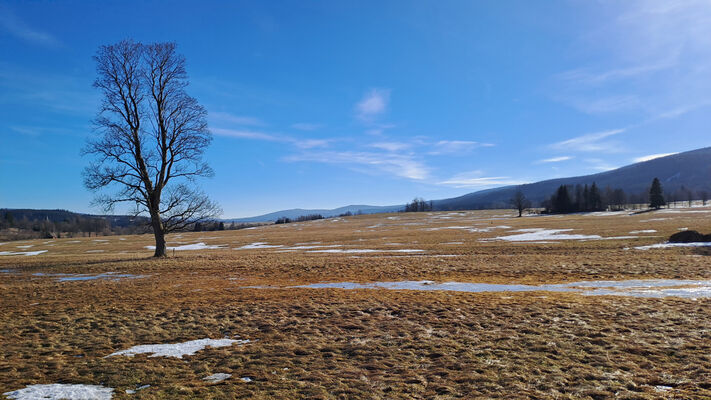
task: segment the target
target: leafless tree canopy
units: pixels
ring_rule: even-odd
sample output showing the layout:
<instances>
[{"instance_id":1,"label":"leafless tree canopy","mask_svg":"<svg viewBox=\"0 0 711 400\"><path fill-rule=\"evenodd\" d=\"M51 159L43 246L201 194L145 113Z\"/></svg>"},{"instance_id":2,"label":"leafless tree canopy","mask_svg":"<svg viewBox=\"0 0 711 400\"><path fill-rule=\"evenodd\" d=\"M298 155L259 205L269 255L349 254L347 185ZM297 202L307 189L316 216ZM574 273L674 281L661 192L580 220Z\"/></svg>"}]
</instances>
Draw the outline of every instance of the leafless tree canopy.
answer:
<instances>
[{"instance_id":1,"label":"leafless tree canopy","mask_svg":"<svg viewBox=\"0 0 711 400\"><path fill-rule=\"evenodd\" d=\"M102 189L113 190L110 194L99 195L95 201L109 211L117 204L124 202L135 205L135 212L147 214L151 217L151 225L156 236L156 257L165 255L165 233L185 227L198 221L216 217L220 212L219 208L201 192L193 188L195 178L213 176L213 171L202 159L205 148L210 144L212 137L207 127L206 110L184 91L188 84L184 58L175 52L175 43L159 43L147 45L130 41L123 41L113 45L101 46L95 57L98 77L93 85L102 92L103 99L95 124L97 134L88 143L83 153L93 156L93 160L84 172L84 181L87 188L97 191Z\"/></svg>"}]
</instances>

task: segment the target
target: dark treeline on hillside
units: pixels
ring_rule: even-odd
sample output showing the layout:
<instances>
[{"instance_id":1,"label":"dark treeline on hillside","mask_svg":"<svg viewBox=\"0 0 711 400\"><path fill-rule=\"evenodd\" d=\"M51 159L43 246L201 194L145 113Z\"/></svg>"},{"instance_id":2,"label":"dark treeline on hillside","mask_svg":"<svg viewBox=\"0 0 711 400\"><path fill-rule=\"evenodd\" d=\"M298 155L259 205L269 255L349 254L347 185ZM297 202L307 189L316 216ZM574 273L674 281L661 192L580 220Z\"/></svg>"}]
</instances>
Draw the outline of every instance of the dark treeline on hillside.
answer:
<instances>
[{"instance_id":1,"label":"dark treeline on hillside","mask_svg":"<svg viewBox=\"0 0 711 400\"><path fill-rule=\"evenodd\" d=\"M96 216L73 213L65 210L58 210L0 209L0 238L8 239L54 238L122 234L146 233L146 225L147 219L143 217L123 216Z\"/></svg>"},{"instance_id":2,"label":"dark treeline on hillside","mask_svg":"<svg viewBox=\"0 0 711 400\"><path fill-rule=\"evenodd\" d=\"M303 222L307 221L324 219L324 217L320 214L312 214L310 215L306 215L291 219L292 218L282 217L278 218L275 222L275 224L284 224L294 222Z\"/></svg>"},{"instance_id":3,"label":"dark treeline on hillside","mask_svg":"<svg viewBox=\"0 0 711 400\"><path fill-rule=\"evenodd\" d=\"M0 209L0 240L20 240L38 238L66 238L73 237L141 234L152 232L149 219L142 216L118 215L92 215L80 214L64 210L4 209ZM219 221L202 221L188 227L184 231L207 231L244 229L250 227L261 225L253 223L226 223Z\"/></svg>"},{"instance_id":4,"label":"dark treeline on hillside","mask_svg":"<svg viewBox=\"0 0 711 400\"><path fill-rule=\"evenodd\" d=\"M432 211L434 210L434 206L432 201L426 201L421 198L415 198L409 203L405 205L403 212L415 212Z\"/></svg>"},{"instance_id":5,"label":"dark treeline on hillside","mask_svg":"<svg viewBox=\"0 0 711 400\"><path fill-rule=\"evenodd\" d=\"M654 183L646 192L629 194L622 188L612 188L608 186L603 190L599 189L595 182L590 185L561 185L550 198L542 202L541 206L545 213L567 213L601 211L617 211L629 208L636 208L650 206L654 209L664 205L673 206L680 202L686 203L691 207L693 200L701 200L704 206L709 199L709 193L705 191L695 192L683 186L672 192L662 194L661 186L654 187ZM659 185L659 181L655 179L656 184Z\"/></svg>"}]
</instances>

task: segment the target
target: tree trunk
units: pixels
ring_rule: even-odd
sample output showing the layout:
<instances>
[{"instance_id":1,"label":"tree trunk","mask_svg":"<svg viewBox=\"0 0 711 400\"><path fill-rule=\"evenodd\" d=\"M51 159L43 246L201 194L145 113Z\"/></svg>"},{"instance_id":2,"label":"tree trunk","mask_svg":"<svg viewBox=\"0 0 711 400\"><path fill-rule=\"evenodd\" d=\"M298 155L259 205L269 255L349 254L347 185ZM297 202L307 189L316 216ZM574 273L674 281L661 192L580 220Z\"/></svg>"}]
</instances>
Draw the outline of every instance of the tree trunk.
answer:
<instances>
[{"instance_id":1,"label":"tree trunk","mask_svg":"<svg viewBox=\"0 0 711 400\"><path fill-rule=\"evenodd\" d=\"M160 218L160 214L156 210L150 213L151 217L151 222L153 229L156 243L154 257L167 257L166 250L165 231L162 223ZM158 204L158 202L155 203Z\"/></svg>"},{"instance_id":2,"label":"tree trunk","mask_svg":"<svg viewBox=\"0 0 711 400\"><path fill-rule=\"evenodd\" d=\"M154 225L154 234L156 243L154 257L166 257L166 246L165 235L162 229L156 229Z\"/></svg>"}]
</instances>

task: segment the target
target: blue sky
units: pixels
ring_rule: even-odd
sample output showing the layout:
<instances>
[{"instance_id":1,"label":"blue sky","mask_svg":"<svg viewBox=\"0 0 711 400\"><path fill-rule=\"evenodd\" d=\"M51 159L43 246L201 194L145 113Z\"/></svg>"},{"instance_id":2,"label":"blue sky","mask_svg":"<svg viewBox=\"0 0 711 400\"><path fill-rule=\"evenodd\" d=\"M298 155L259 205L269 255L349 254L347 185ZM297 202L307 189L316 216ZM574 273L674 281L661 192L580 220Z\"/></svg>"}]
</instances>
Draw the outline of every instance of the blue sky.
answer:
<instances>
[{"instance_id":1,"label":"blue sky","mask_svg":"<svg viewBox=\"0 0 711 400\"><path fill-rule=\"evenodd\" d=\"M99 212L89 206L94 195L82 187L81 170L90 161L80 156L101 98L91 86L96 74L92 57L99 46L130 38L142 42L175 41L187 61L191 94L207 108L214 141L205 156L217 174L201 185L223 208L225 217L249 216L287 208L330 208L349 204L400 205L416 196L432 199L451 197L496 186L600 172L652 156L711 146L711 4L707 1L402 1L86 2L33 2L5 1L0 4L0 208L62 208L84 212Z\"/></svg>"}]
</instances>

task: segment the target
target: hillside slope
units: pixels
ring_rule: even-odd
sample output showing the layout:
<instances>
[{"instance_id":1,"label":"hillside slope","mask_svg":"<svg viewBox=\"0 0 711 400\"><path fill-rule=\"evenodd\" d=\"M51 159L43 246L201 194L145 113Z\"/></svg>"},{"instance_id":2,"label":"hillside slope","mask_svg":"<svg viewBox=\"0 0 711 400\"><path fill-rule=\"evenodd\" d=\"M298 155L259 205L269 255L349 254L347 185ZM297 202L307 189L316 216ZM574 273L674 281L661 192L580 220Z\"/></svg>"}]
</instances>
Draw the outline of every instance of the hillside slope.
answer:
<instances>
[{"instance_id":1,"label":"hillside slope","mask_svg":"<svg viewBox=\"0 0 711 400\"><path fill-rule=\"evenodd\" d=\"M510 199L518 187L533 203L538 203L547 198L561 185L591 184L594 182L601 188L608 186L615 188L622 188L629 194L636 194L646 192L655 176L660 179L665 193L671 193L683 187L697 192L703 190L711 192L711 147L676 154L630 165L616 169L596 174L547 180L519 186L509 186L470 193L459 197L434 201L434 205L437 210L450 210L506 207Z\"/></svg>"}]
</instances>

